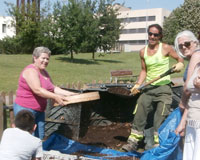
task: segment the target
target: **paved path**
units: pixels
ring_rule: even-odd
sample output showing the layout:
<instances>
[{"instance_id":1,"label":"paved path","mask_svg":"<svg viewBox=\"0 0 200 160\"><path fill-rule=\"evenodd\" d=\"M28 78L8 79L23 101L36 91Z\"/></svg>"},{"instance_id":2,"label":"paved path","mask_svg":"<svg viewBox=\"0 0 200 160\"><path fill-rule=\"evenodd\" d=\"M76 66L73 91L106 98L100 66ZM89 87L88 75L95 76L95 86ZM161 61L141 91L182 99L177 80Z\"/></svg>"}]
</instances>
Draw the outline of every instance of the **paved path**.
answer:
<instances>
[{"instance_id":1,"label":"paved path","mask_svg":"<svg viewBox=\"0 0 200 160\"><path fill-rule=\"evenodd\" d=\"M43 159L46 160L53 160L51 159L56 160L96 160L98 159L89 158L81 156L67 154L63 154L58 151L52 150L50 151L44 151L44 155Z\"/></svg>"}]
</instances>

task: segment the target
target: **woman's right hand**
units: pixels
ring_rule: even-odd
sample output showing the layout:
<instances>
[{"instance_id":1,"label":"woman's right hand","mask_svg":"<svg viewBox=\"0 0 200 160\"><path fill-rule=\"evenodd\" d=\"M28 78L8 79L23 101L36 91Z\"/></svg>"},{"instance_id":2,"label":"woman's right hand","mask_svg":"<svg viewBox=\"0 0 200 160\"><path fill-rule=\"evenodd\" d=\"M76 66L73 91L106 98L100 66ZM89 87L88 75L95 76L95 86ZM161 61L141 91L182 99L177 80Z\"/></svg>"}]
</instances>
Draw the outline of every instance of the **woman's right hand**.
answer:
<instances>
[{"instance_id":1,"label":"woman's right hand","mask_svg":"<svg viewBox=\"0 0 200 160\"><path fill-rule=\"evenodd\" d=\"M185 134L185 125L181 123L180 123L176 129L175 131L176 135L184 136Z\"/></svg>"},{"instance_id":2,"label":"woman's right hand","mask_svg":"<svg viewBox=\"0 0 200 160\"><path fill-rule=\"evenodd\" d=\"M183 101L180 101L179 106L179 107L182 113L183 112L184 112L185 107L184 106L182 102Z\"/></svg>"},{"instance_id":3,"label":"woman's right hand","mask_svg":"<svg viewBox=\"0 0 200 160\"><path fill-rule=\"evenodd\" d=\"M188 111L187 107L186 109L185 107L184 112L182 116L181 120L178 126L175 130L176 135L180 134L178 135L183 136L184 136L185 132L186 123L186 119Z\"/></svg>"},{"instance_id":4,"label":"woman's right hand","mask_svg":"<svg viewBox=\"0 0 200 160\"><path fill-rule=\"evenodd\" d=\"M132 95L136 95L136 94L140 93L140 90L138 89L140 86L137 82L131 89L131 93Z\"/></svg>"},{"instance_id":5,"label":"woman's right hand","mask_svg":"<svg viewBox=\"0 0 200 160\"><path fill-rule=\"evenodd\" d=\"M64 101L66 101L65 97L61 95L56 95L54 99L57 104L61 106L62 106L66 105L64 103Z\"/></svg>"}]
</instances>

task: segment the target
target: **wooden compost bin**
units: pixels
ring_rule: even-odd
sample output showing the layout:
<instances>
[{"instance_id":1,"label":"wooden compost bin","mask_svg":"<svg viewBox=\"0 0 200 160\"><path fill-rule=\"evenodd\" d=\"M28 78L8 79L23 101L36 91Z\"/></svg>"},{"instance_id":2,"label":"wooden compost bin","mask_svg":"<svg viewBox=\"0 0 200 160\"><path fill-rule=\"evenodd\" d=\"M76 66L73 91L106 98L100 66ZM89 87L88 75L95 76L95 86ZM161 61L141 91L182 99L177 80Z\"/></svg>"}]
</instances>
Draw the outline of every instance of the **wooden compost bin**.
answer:
<instances>
[{"instance_id":1,"label":"wooden compost bin","mask_svg":"<svg viewBox=\"0 0 200 160\"><path fill-rule=\"evenodd\" d=\"M100 99L98 100L72 104L63 107L57 106L59 107L53 107L49 100L46 114L45 135L48 136L55 132L59 133L67 137L72 139L77 140L81 137L83 137L87 131L88 125L104 126L112 124L114 122L131 122L133 119L133 112L139 95L133 96L126 96L118 94L111 93L106 90L104 91L99 91ZM172 110L177 107L182 93L182 86L176 86L172 87L173 93L173 97ZM79 90L76 91L79 92Z\"/></svg>"}]
</instances>

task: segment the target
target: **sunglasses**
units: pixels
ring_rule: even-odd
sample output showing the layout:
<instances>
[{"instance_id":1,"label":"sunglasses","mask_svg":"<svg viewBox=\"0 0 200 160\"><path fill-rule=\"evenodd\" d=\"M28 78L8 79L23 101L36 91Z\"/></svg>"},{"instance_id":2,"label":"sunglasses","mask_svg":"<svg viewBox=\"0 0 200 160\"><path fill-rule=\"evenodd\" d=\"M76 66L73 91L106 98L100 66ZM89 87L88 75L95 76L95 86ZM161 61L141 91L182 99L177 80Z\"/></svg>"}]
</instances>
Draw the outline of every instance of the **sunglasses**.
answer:
<instances>
[{"instance_id":1,"label":"sunglasses","mask_svg":"<svg viewBox=\"0 0 200 160\"><path fill-rule=\"evenodd\" d=\"M159 37L160 35L161 34L157 33L148 32L148 35L151 36L153 35L155 37Z\"/></svg>"},{"instance_id":2,"label":"sunglasses","mask_svg":"<svg viewBox=\"0 0 200 160\"><path fill-rule=\"evenodd\" d=\"M187 48L189 48L191 44L191 41L187 41L182 44L180 44L178 45L179 49L183 49L183 45L184 46Z\"/></svg>"}]
</instances>

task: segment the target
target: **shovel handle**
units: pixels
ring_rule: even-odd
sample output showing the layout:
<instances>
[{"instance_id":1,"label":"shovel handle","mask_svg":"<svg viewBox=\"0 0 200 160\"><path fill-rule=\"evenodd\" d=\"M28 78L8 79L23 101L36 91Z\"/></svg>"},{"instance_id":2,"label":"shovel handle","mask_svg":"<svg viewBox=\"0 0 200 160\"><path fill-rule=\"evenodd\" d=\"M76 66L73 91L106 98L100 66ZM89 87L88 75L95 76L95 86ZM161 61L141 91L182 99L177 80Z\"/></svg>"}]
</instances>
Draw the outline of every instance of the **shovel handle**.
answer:
<instances>
[{"instance_id":1,"label":"shovel handle","mask_svg":"<svg viewBox=\"0 0 200 160\"><path fill-rule=\"evenodd\" d=\"M171 68L164 73L159 76L148 82L143 85L142 85L137 89L140 90L147 86L148 85L149 85L158 80L162 78L175 72L174 69L174 67Z\"/></svg>"},{"instance_id":2,"label":"shovel handle","mask_svg":"<svg viewBox=\"0 0 200 160\"><path fill-rule=\"evenodd\" d=\"M173 66L172 68L171 68L167 71L161 75L160 74L160 78L164 77L171 74L175 73L174 68Z\"/></svg>"}]
</instances>

